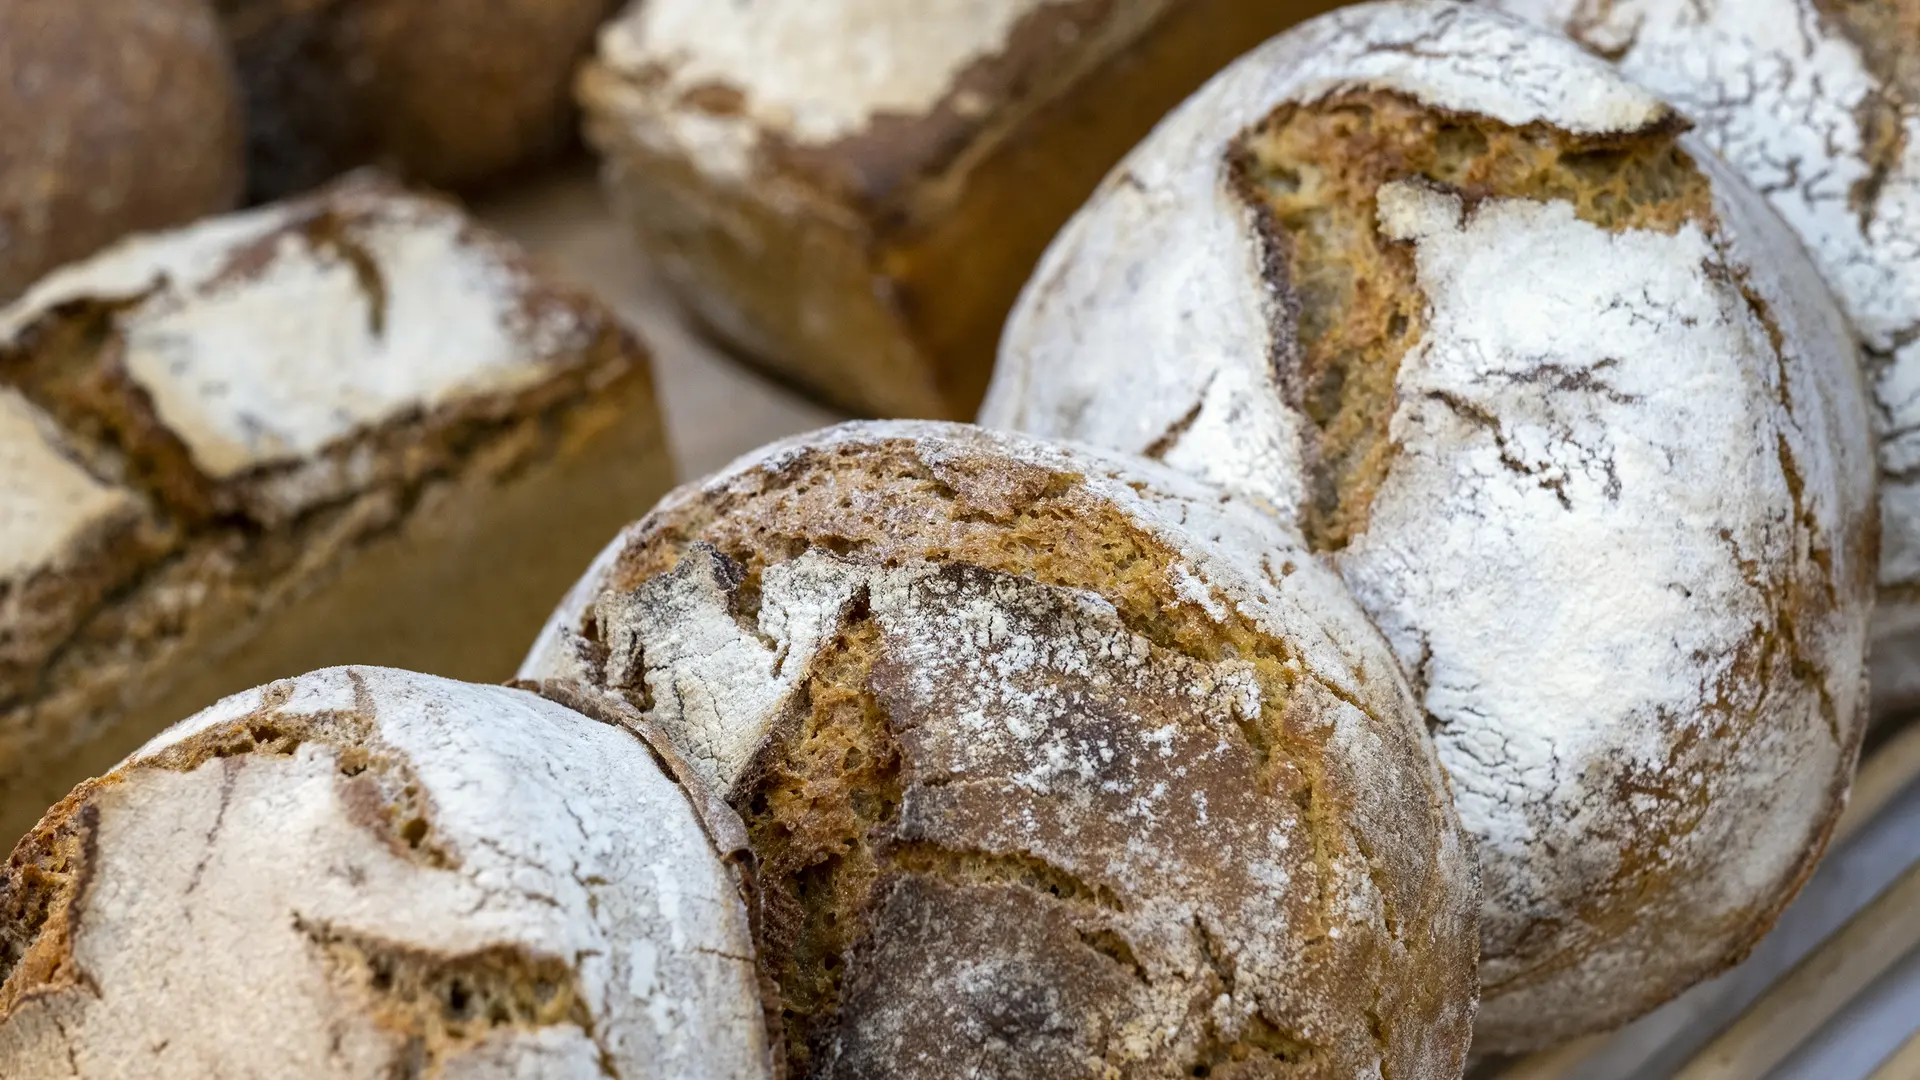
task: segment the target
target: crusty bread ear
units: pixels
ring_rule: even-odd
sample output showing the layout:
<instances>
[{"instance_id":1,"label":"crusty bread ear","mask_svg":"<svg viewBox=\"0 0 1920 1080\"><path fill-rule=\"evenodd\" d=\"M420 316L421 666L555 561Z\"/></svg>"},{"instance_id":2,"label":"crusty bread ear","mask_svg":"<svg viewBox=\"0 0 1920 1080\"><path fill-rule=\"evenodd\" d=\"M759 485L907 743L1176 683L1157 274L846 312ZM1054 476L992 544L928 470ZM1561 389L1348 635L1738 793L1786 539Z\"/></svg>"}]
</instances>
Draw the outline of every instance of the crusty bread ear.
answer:
<instances>
[{"instance_id":1,"label":"crusty bread ear","mask_svg":"<svg viewBox=\"0 0 1920 1080\"><path fill-rule=\"evenodd\" d=\"M0 1073L23 1080L72 1074L163 1079L228 1074L359 1077L408 1075L645 1076L748 1080L776 1075L738 867L716 845L711 815L731 813L683 786L637 732L516 689L460 683L391 669L337 667L281 681L227 699L175 727L50 810L0 870Z\"/></svg>"},{"instance_id":2,"label":"crusty bread ear","mask_svg":"<svg viewBox=\"0 0 1920 1080\"><path fill-rule=\"evenodd\" d=\"M240 195L243 177L241 98L217 20L207 0L94 0L88 3L7 3L0 10L0 127L8 144L0 163L0 304L6 303L54 267L86 256L129 233L164 228L230 209Z\"/></svg>"},{"instance_id":3,"label":"crusty bread ear","mask_svg":"<svg viewBox=\"0 0 1920 1080\"><path fill-rule=\"evenodd\" d=\"M1333 577L1286 530L1247 502L1159 467L954 424L851 424L776 444L668 498L600 558L521 670L583 677L629 700L742 816L758 864L760 954L779 990L788 1061L798 1075L927 1075L924 1062L966 1061L992 1076L1179 1077L1308 1071L1330 1075L1456 1075L1463 1064L1475 996L1475 876L1441 772L1386 647Z\"/></svg>"},{"instance_id":4,"label":"crusty bread ear","mask_svg":"<svg viewBox=\"0 0 1920 1080\"><path fill-rule=\"evenodd\" d=\"M1481 856L1485 887L1481 1050L1540 1046L1622 1023L1744 956L1811 870L1842 802L1865 718L1863 655L1872 600L1876 529L1873 445L1853 340L1811 263L1766 205L1693 137L1671 107L1568 41L1476 6L1411 0L1348 7L1275 40L1220 74L1128 157L1054 243L1010 321L982 422L1141 453L1267 499L1339 572L1387 636L1418 693Z\"/></svg>"},{"instance_id":5,"label":"crusty bread ear","mask_svg":"<svg viewBox=\"0 0 1920 1080\"><path fill-rule=\"evenodd\" d=\"M175 717L246 686L336 662L380 662L482 680L504 678L570 577L605 537L643 510L672 481L645 351L603 305L540 276L523 254L446 203L359 174L308 197L134 239L54 273L0 314L0 494L6 501L0 558L0 832L10 840L76 781L99 773Z\"/></svg>"}]
</instances>

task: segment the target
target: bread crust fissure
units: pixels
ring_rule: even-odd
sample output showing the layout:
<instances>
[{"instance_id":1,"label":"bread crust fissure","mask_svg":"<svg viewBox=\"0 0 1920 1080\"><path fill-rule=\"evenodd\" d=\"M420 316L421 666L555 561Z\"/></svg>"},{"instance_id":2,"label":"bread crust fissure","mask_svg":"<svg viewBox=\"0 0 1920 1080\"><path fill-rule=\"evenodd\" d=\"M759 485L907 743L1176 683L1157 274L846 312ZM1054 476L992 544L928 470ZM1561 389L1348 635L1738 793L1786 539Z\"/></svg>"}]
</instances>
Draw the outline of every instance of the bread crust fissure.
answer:
<instances>
[{"instance_id":1,"label":"bread crust fissure","mask_svg":"<svg viewBox=\"0 0 1920 1080\"><path fill-rule=\"evenodd\" d=\"M1304 899L1319 942L1339 922L1335 863L1358 864L1375 884L1387 934L1411 949L1433 912L1397 910L1391 868L1342 824L1342 798L1325 770L1328 731L1318 713L1337 701L1379 722L1363 700L1327 681L1233 606L1181 591L1179 555L1112 508L1085 496L1079 474L965 458L923 458L904 445L861 454L803 450L747 493L717 492L655 511L615 563L602 597L628 596L691 558L721 557L728 565L705 574L726 589L725 606L753 635L769 571L794 560L826 557L852 567L942 566L931 578L965 591L1009 581L1095 594L1107 600L1150 664L1198 671L1225 664L1249 671L1251 705L1228 716L1221 734L1264 795L1292 804L1318 888ZM897 946L882 930L863 938L861 927L885 927L889 905L945 904L956 895L997 898L1045 920L1070 920L1060 934L1122 984L1150 989L1168 978L1111 920L1133 915L1123 891L1036 851L976 849L914 833L910 810L939 784L911 773L916 725L891 707L905 674L863 593L856 598L796 692L797 707L778 722L731 794L759 854L764 936L760 946L783 996L790 1062L798 1075L857 1067L878 1050L828 1023L852 994L864 1016L880 993L882 959ZM1259 1011L1200 1020L1180 1075L1291 1075L1345 1059L1326 1033ZM645 689L636 639L618 624L623 608L604 599L580 626L591 650L604 652L609 680L636 702ZM1235 961L1201 920L1186 943L1225 992L1233 988ZM1358 1037L1384 1059L1395 1041L1376 982ZM903 513L920 523L911 531L888 527L884 515ZM884 512L852 493L884 490ZM1432 983L1414 991L1423 1000L1446 992Z\"/></svg>"},{"instance_id":2,"label":"bread crust fissure","mask_svg":"<svg viewBox=\"0 0 1920 1080\"><path fill-rule=\"evenodd\" d=\"M0 880L0 1021L20 1002L37 992L58 990L85 976L73 969L71 918L83 899L99 810L91 798L103 784L118 783L131 771L150 768L185 773L210 765L223 769L244 768L249 757L292 757L307 743L330 747L337 761L341 801L354 821L377 836L395 855L434 869L456 869L461 865L458 851L435 831L433 802L404 756L379 739L373 703L357 672L350 672L357 698L355 709L291 714L282 711L295 690L291 680L266 687L261 707L236 719L215 725L127 765L115 777L85 782L17 843Z\"/></svg>"},{"instance_id":3,"label":"bread crust fissure","mask_svg":"<svg viewBox=\"0 0 1920 1080\"><path fill-rule=\"evenodd\" d=\"M1545 124L1512 126L1481 116L1447 112L1393 91L1341 92L1310 104L1286 104L1234 143L1227 161L1235 189L1257 215L1268 273L1274 276L1294 325L1275 339L1294 343L1291 354L1274 357L1278 384L1311 426L1308 455L1311 484L1300 524L1315 551L1339 551L1366 528L1370 504L1396 453L1389 429L1400 361L1425 335L1429 307L1419 287L1411 244L1386 236L1377 223L1380 188L1395 181L1431 185L1459 196L1465 214L1488 197L1568 201L1578 217L1608 230L1649 229L1671 234L1687 222L1707 226L1712 220L1711 188L1676 141L1686 125L1676 119L1633 134L1578 134ZM1610 392L1585 369L1561 373L1562 388ZM1498 424L1462 400L1441 402L1502 437ZM1528 472L1519 455L1508 452L1501 459L1512 470Z\"/></svg>"}]
</instances>

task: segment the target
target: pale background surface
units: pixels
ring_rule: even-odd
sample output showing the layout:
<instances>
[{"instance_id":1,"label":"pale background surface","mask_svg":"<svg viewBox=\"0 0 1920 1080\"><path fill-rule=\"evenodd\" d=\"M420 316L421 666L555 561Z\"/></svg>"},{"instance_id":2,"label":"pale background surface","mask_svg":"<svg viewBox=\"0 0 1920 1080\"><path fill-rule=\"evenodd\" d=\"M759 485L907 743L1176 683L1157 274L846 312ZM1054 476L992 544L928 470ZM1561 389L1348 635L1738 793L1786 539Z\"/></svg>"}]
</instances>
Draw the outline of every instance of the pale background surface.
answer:
<instances>
[{"instance_id":1,"label":"pale background surface","mask_svg":"<svg viewBox=\"0 0 1920 1080\"><path fill-rule=\"evenodd\" d=\"M608 214L589 167L581 163L476 205L480 217L530 248L560 275L596 292L635 327L650 345L668 433L682 481L704 475L765 442L845 418L728 359L682 325L623 229ZM1553 1080L1664 1080L1681 1072L1698 1052L1772 983L1920 857L1920 787L1910 787L1869 824L1830 855L1807 888L1748 962L1632 1025L1572 1071L1555 1071ZM1770 1080L1861 1080L1920 1023L1920 953L1907 957L1769 1075Z\"/></svg>"}]
</instances>

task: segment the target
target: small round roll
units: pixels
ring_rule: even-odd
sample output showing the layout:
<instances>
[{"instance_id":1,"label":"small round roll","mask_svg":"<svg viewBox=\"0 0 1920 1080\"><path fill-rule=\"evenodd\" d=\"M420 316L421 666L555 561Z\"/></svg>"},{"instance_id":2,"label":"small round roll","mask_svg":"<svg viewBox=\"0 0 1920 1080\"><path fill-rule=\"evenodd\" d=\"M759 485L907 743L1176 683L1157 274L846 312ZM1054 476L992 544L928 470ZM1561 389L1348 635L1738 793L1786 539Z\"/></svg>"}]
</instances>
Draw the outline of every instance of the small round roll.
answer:
<instances>
[{"instance_id":1,"label":"small round roll","mask_svg":"<svg viewBox=\"0 0 1920 1080\"><path fill-rule=\"evenodd\" d=\"M519 690L466 684L388 669L335 667L238 694L172 728L104 777L81 785L18 844L0 876L0 1074L11 1078L268 1076L357 1080L378 1077L772 1078L774 1067L739 876L729 860L740 826L634 732Z\"/></svg>"},{"instance_id":2,"label":"small round roll","mask_svg":"<svg viewBox=\"0 0 1920 1080\"><path fill-rule=\"evenodd\" d=\"M526 677L585 683L627 697L742 816L758 863L760 953L779 992L788 1067L795 1076L1245 1077L1282 1075L1454 1077L1463 1066L1475 999L1475 875L1441 774L1391 655L1334 578L1248 503L1160 468L953 424L852 424L777 444L675 494L616 541L563 606L522 671Z\"/></svg>"},{"instance_id":3,"label":"small round roll","mask_svg":"<svg viewBox=\"0 0 1920 1080\"><path fill-rule=\"evenodd\" d=\"M1217 76L1124 161L1051 248L1010 321L982 422L1143 453L1263 499L1337 569L1392 644L1420 699L1480 853L1486 896L1480 1049L1518 1050L1621 1024L1743 957L1812 870L1843 801L1865 720L1864 658L1878 532L1867 404L1848 327L1795 238L1665 103L1564 39L1472 5L1409 0L1345 8L1274 40Z\"/></svg>"},{"instance_id":4,"label":"small round roll","mask_svg":"<svg viewBox=\"0 0 1920 1080\"><path fill-rule=\"evenodd\" d=\"M242 122L238 86L218 21L205 0L12 0L0 5L0 152L0 304L17 295L50 269L87 255L128 233L169 227L228 209L240 195L243 177Z\"/></svg>"}]
</instances>

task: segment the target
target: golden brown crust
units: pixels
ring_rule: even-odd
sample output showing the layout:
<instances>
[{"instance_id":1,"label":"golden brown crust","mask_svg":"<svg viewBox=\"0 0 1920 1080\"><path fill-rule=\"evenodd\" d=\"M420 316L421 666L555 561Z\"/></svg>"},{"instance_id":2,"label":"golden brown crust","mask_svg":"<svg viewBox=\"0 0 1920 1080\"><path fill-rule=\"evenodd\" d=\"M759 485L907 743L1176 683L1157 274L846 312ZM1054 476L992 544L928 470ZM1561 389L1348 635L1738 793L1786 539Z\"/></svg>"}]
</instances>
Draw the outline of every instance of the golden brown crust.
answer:
<instances>
[{"instance_id":1,"label":"golden brown crust","mask_svg":"<svg viewBox=\"0 0 1920 1080\"><path fill-rule=\"evenodd\" d=\"M574 111L569 92L574 65L590 48L593 31L618 5L618 0L434 0L217 0L236 54L248 104L250 192L258 200L300 192L358 165L377 164L430 185L465 187L490 181L550 158L573 143Z\"/></svg>"},{"instance_id":2,"label":"golden brown crust","mask_svg":"<svg viewBox=\"0 0 1920 1080\"><path fill-rule=\"evenodd\" d=\"M127 233L169 226L228 208L239 195L242 180L241 123L237 86L215 19L205 0L101 0L83 5L55 0L24 0L0 7L0 128L9 133L0 160L0 302L5 302L55 266L80 258Z\"/></svg>"},{"instance_id":3,"label":"golden brown crust","mask_svg":"<svg viewBox=\"0 0 1920 1080\"><path fill-rule=\"evenodd\" d=\"M664 270L684 303L716 333L777 373L858 414L970 419L986 386L1000 325L1051 235L1093 189L1107 169L1168 110L1232 57L1294 22L1332 6L1322 0L1252 5L1226 0L1170 5L1147 20L1116 0L1081 0L1040 6L1017 22L1002 49L966 65L936 104L915 115L881 112L859 133L811 146L772 132L763 141L765 171L750 188L714 183L691 161L632 139L622 113L621 76L603 63L589 65L580 81L590 141L602 152L616 200L648 246L664 253ZM712 85L684 104L722 115L739 109L737 89ZM797 284L782 268L801 264L811 271Z\"/></svg>"},{"instance_id":4,"label":"golden brown crust","mask_svg":"<svg viewBox=\"0 0 1920 1080\"><path fill-rule=\"evenodd\" d=\"M767 638L783 665L802 673L793 702L730 789L760 862L760 952L779 989L790 1062L799 1076L891 1076L963 1058L997 1074L1068 1076L1348 1076L1374 1069L1457 1068L1466 1026L1458 1007L1473 980L1452 931L1442 855L1352 828L1369 775L1335 734L1334 715L1356 704L1315 675L1314 662L1244 613L1195 600L1192 556L1145 528L1076 472L979 448L937 452L910 439L875 439L834 447L797 446L761 469L668 503L631 532L583 629L610 687L665 718L662 702L731 692L670 676L627 624L630 603L652 604L680 578L722 590L727 613L749 636L796 617L790 577L824 572L857 581L832 633L809 652ZM1055 758L1003 733L1034 725ZM1388 811L1438 821L1438 804ZM1043 702L1073 702L1057 716Z\"/></svg>"}]
</instances>

